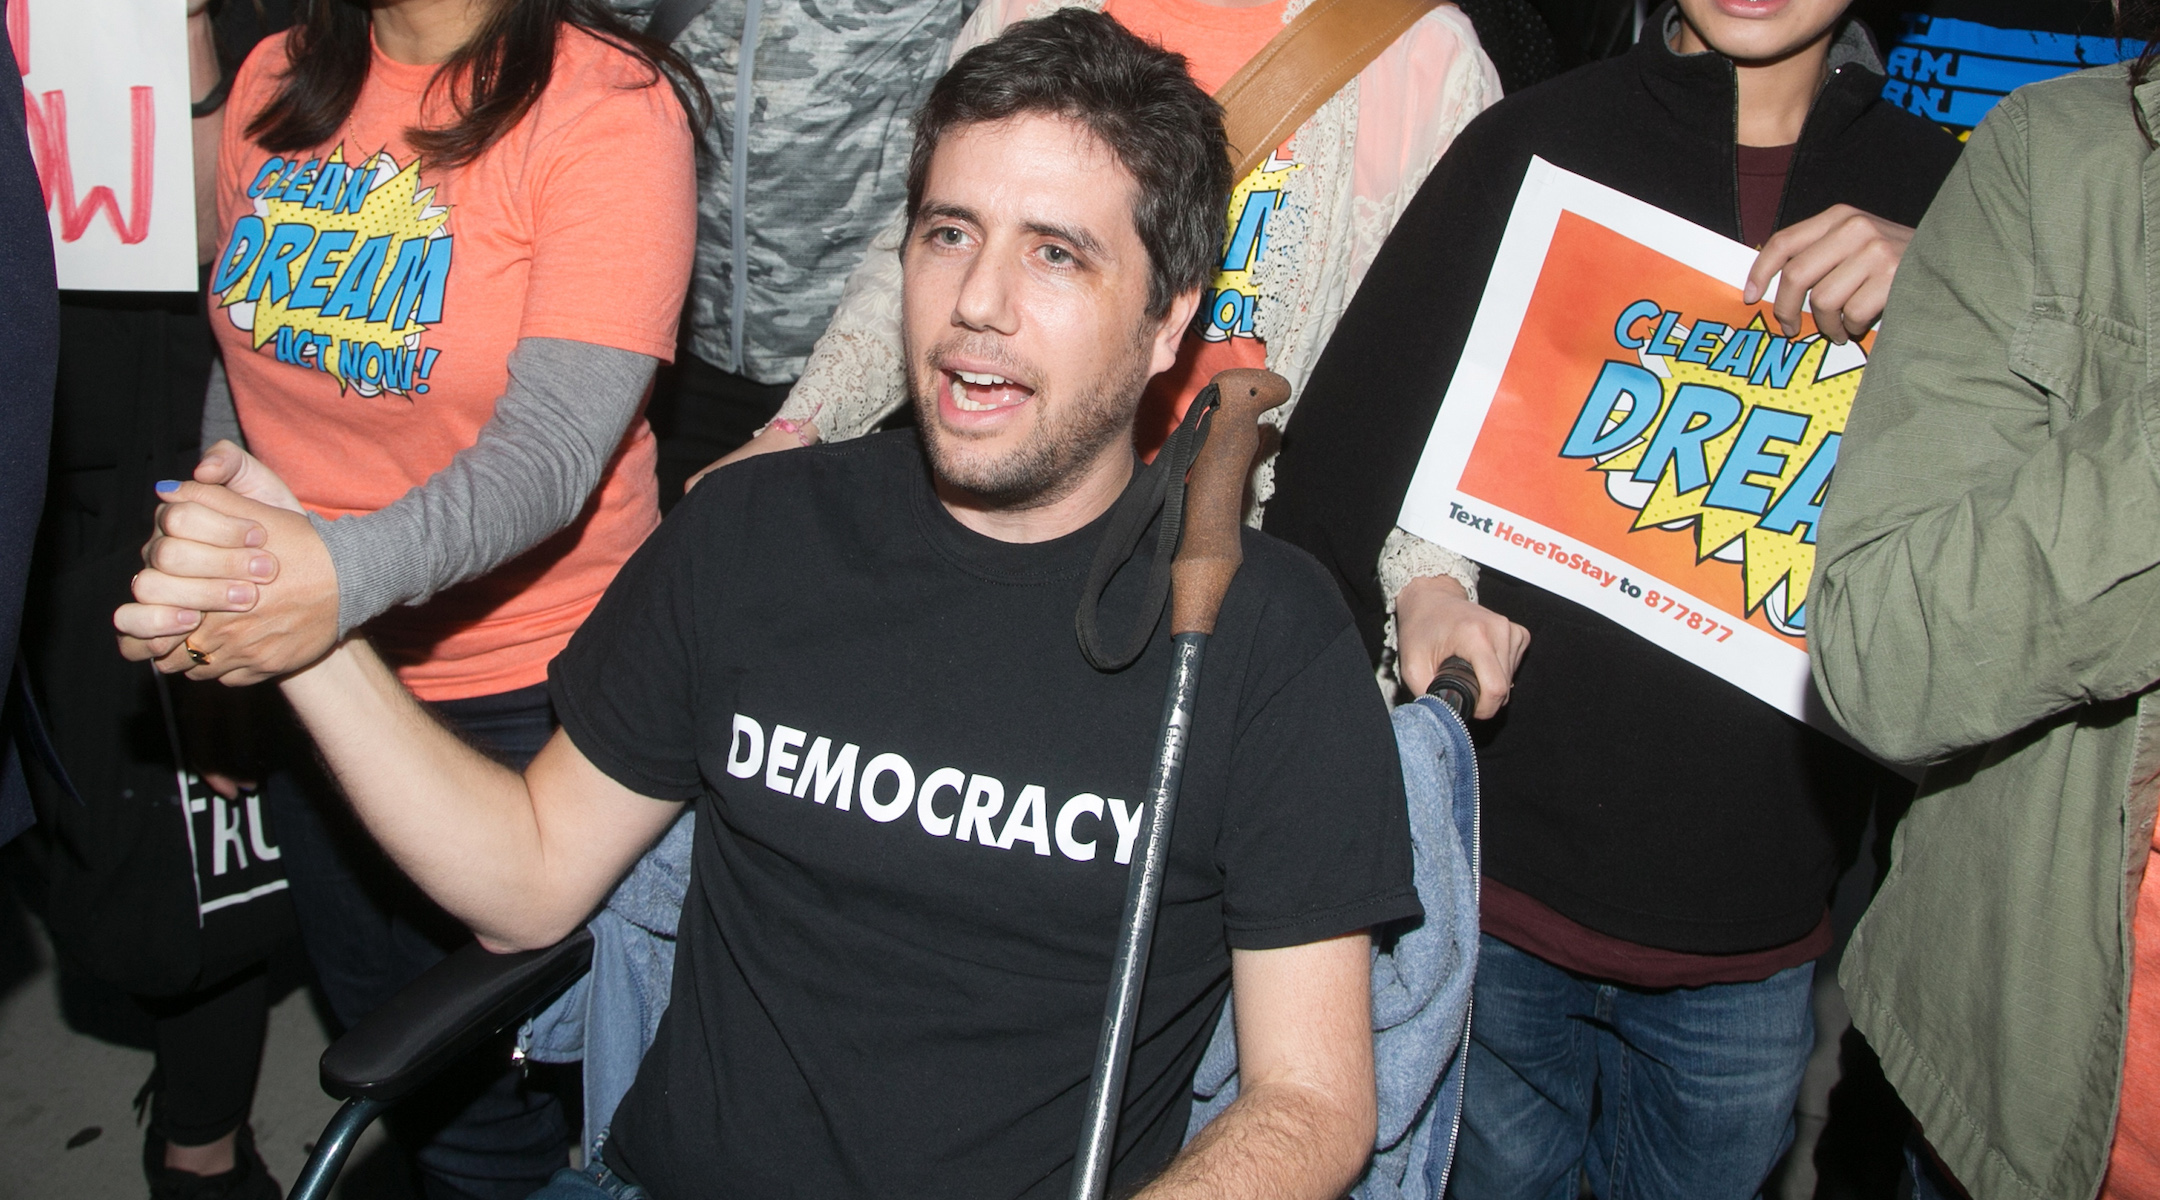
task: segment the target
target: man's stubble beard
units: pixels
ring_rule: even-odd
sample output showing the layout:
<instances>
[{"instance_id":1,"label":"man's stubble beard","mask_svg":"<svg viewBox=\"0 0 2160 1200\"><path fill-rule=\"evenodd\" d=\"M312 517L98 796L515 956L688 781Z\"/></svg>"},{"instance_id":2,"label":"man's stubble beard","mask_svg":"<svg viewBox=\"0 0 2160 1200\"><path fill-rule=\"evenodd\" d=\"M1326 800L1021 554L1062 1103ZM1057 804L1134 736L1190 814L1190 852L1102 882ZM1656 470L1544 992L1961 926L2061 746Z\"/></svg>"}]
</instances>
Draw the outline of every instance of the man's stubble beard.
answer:
<instances>
[{"instance_id":1,"label":"man's stubble beard","mask_svg":"<svg viewBox=\"0 0 2160 1200\"><path fill-rule=\"evenodd\" d=\"M943 375L932 364L942 352L962 350L966 337L947 339L920 356L910 355L909 389L925 453L936 478L979 499L987 507L1006 510L1037 508L1061 501L1083 482L1084 468L1116 440L1130 441L1140 395L1151 376L1152 322L1136 330L1120 368L1097 375L1084 395L1043 405L1046 393L1040 390L1030 400L1032 423L1029 436L1009 453L987 460L955 452L972 440L944 428L939 419L939 397L934 390ZM1067 415L1055 425L1044 424L1053 407Z\"/></svg>"}]
</instances>

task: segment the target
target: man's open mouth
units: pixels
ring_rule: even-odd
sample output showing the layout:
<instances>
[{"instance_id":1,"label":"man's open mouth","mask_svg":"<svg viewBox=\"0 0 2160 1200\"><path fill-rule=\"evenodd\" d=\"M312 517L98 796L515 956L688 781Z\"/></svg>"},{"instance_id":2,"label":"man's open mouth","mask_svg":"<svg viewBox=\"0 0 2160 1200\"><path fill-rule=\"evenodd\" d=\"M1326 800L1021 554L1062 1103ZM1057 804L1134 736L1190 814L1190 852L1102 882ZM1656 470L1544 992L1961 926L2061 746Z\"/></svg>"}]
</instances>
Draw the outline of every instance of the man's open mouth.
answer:
<instances>
[{"instance_id":1,"label":"man's open mouth","mask_svg":"<svg viewBox=\"0 0 2160 1200\"><path fill-rule=\"evenodd\" d=\"M998 374L963 370L947 369L942 372L947 378L947 391L954 407L962 412L987 413L1017 406L1033 397L1034 389Z\"/></svg>"}]
</instances>

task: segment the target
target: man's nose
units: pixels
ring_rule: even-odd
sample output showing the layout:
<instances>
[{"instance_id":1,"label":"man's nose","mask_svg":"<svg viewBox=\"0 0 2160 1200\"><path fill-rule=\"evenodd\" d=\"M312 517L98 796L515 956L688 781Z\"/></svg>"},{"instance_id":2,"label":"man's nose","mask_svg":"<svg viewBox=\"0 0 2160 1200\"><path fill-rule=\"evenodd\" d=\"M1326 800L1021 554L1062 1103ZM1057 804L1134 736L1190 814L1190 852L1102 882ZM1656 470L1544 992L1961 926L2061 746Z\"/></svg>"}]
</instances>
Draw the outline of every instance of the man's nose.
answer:
<instances>
[{"instance_id":1,"label":"man's nose","mask_svg":"<svg viewBox=\"0 0 2160 1200\"><path fill-rule=\"evenodd\" d=\"M954 322L969 329L1010 335L1017 331L1017 307L1014 302L1020 267L1011 254L994 252L977 256L969 265L962 279L954 310Z\"/></svg>"}]
</instances>

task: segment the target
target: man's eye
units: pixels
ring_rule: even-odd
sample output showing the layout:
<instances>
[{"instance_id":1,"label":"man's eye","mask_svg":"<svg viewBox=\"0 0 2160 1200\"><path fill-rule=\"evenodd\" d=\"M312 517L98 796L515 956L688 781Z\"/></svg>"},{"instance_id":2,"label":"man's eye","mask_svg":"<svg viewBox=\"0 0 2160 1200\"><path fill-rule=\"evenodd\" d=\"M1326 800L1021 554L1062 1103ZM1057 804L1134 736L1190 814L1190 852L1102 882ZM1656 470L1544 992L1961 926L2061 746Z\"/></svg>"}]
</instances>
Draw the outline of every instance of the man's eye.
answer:
<instances>
[{"instance_id":1,"label":"man's eye","mask_svg":"<svg viewBox=\"0 0 2160 1200\"><path fill-rule=\"evenodd\" d=\"M1064 266L1072 264L1075 260L1071 252L1063 247L1050 244L1042 249L1042 254L1046 261L1055 266Z\"/></svg>"},{"instance_id":2,"label":"man's eye","mask_svg":"<svg viewBox=\"0 0 2160 1200\"><path fill-rule=\"evenodd\" d=\"M948 247L962 245L965 240L965 232L955 227L947 226L938 228L932 231L932 239L937 244Z\"/></svg>"}]
</instances>

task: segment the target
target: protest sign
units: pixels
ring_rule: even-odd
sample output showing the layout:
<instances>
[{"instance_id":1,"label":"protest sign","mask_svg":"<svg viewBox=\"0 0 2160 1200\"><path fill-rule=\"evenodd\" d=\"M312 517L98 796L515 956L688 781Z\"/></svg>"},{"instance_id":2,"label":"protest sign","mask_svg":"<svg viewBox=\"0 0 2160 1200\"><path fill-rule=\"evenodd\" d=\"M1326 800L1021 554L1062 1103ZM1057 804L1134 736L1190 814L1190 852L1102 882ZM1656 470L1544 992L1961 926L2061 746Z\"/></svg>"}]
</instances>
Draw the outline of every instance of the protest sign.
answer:
<instances>
[{"instance_id":1,"label":"protest sign","mask_svg":"<svg viewBox=\"0 0 2160 1200\"><path fill-rule=\"evenodd\" d=\"M65 289L193 291L198 281L184 0L6 0L7 31L23 75L28 132L50 222L60 285Z\"/></svg>"},{"instance_id":2,"label":"protest sign","mask_svg":"<svg viewBox=\"0 0 2160 1200\"><path fill-rule=\"evenodd\" d=\"M1782 337L1768 303L1741 304L1741 290L1756 251L1618 192L1534 158L1515 205L1475 321L1398 520L1409 531L1577 602L1798 718L1810 716L1805 638L1807 598L1822 499L1873 336L1841 346L1826 341L1806 318L1797 337Z\"/></svg>"}]
</instances>

